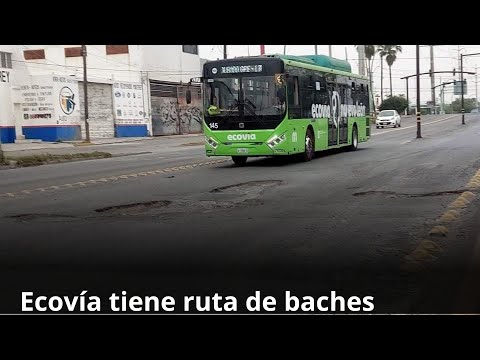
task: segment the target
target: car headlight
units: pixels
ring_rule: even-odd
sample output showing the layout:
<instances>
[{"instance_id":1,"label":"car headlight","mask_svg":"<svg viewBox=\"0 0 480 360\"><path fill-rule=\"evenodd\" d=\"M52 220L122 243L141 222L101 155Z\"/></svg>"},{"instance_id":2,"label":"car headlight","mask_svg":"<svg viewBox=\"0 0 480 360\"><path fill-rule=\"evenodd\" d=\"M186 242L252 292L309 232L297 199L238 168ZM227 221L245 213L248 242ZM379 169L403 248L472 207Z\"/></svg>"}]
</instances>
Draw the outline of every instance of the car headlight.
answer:
<instances>
[{"instance_id":1,"label":"car headlight","mask_svg":"<svg viewBox=\"0 0 480 360\"><path fill-rule=\"evenodd\" d=\"M205 142L212 147L215 148L219 145L218 144L213 138L209 137L205 137Z\"/></svg>"},{"instance_id":2,"label":"car headlight","mask_svg":"<svg viewBox=\"0 0 480 360\"><path fill-rule=\"evenodd\" d=\"M276 135L271 138L267 141L267 145L272 148L278 145L283 142L286 138L285 132L284 134L280 135L281 136L276 136Z\"/></svg>"}]
</instances>

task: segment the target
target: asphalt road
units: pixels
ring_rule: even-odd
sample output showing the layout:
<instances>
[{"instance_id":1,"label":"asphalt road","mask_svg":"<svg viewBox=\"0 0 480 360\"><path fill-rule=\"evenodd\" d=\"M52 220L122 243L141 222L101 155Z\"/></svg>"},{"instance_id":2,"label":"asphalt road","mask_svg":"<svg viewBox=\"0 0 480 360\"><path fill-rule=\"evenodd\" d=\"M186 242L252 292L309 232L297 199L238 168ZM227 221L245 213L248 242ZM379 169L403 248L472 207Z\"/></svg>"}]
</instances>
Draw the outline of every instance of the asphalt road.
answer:
<instances>
[{"instance_id":1,"label":"asphalt road","mask_svg":"<svg viewBox=\"0 0 480 360\"><path fill-rule=\"evenodd\" d=\"M332 290L343 296L374 296L375 313L480 312L473 293L465 292L475 280L471 266L476 247L480 214L478 196L472 196L455 209L448 206L467 191L467 184L480 168L480 116L466 115L466 125L461 125L459 116L423 116L422 139L417 139L415 118L403 119L401 128L372 129L372 138L355 152L336 151L320 154L310 163L301 163L291 159L251 159L244 168L235 168L229 159L205 157L201 137L164 141L158 139L135 145L129 156L0 171L0 220L1 312L20 312L20 291L32 291L36 294L79 295L82 290L103 296L124 290L131 295L181 296L186 295L234 295L240 300L256 291L277 297L279 309L283 309L283 294L287 290L300 297L329 295ZM434 230L446 236L428 235L438 225L445 226ZM444 212L453 210L450 220Z\"/></svg>"}]
</instances>

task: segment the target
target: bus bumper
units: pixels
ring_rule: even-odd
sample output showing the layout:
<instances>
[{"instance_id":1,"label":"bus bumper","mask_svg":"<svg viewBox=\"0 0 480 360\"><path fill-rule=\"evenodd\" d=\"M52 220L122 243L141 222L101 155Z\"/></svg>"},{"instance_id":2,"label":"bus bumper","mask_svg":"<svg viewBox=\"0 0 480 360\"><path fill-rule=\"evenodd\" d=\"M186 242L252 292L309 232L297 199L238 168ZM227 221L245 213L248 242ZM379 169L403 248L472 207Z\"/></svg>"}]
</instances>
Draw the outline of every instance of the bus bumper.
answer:
<instances>
[{"instance_id":1,"label":"bus bumper","mask_svg":"<svg viewBox=\"0 0 480 360\"><path fill-rule=\"evenodd\" d=\"M206 156L247 156L249 157L260 156L287 155L287 151L280 149L272 149L266 144L253 145L249 144L236 143L230 145L220 144L215 148L214 148L208 144L206 146Z\"/></svg>"}]
</instances>

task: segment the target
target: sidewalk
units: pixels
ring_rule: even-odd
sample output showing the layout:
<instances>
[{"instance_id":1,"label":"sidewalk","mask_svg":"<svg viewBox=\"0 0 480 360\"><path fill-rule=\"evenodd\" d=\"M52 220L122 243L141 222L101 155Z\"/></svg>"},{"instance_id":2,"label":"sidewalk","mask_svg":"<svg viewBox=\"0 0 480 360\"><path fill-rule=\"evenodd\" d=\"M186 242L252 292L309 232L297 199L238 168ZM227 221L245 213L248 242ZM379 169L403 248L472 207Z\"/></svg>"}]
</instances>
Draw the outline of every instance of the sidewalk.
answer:
<instances>
[{"instance_id":1,"label":"sidewalk","mask_svg":"<svg viewBox=\"0 0 480 360\"><path fill-rule=\"evenodd\" d=\"M1 145L5 158L10 159L24 156L45 155L66 155L83 153L102 152L107 152L112 154L112 156L118 156L135 153L152 146L177 146L182 145L186 146L203 143L203 133L195 134L175 135L152 137L132 137L122 138L92 139L90 143L86 143L82 140L78 141L52 142L46 142L42 141L27 143L9 143Z\"/></svg>"}]
</instances>

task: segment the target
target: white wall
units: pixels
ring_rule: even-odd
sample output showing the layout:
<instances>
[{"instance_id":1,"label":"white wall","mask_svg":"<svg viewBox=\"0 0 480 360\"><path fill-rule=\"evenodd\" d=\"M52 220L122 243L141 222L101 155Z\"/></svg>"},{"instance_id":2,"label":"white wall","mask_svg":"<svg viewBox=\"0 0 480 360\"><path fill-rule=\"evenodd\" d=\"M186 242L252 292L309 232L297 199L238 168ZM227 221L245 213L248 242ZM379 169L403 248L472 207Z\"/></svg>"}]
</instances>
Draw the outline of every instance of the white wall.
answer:
<instances>
[{"instance_id":1,"label":"white wall","mask_svg":"<svg viewBox=\"0 0 480 360\"><path fill-rule=\"evenodd\" d=\"M141 76L141 71L140 67L141 63L139 45L129 45L129 54L124 54L106 55L106 45L87 45L87 77L89 81L101 83L112 83L115 81L140 82ZM53 74L74 75L79 81L83 81L83 61L82 57L65 57L64 50L65 47L79 47L82 45L28 45L21 50L29 50L44 49L46 59L28 61L28 71L32 74L36 75L45 74Z\"/></svg>"},{"instance_id":2,"label":"white wall","mask_svg":"<svg viewBox=\"0 0 480 360\"><path fill-rule=\"evenodd\" d=\"M18 45L0 45L0 52L7 52L12 54L12 69L0 69L0 71L8 71L9 75L9 82L0 82L0 126L14 126L14 115L13 110L14 106L13 104L17 101L18 97L17 85L23 81L28 80L28 74L25 67L23 53L18 47Z\"/></svg>"},{"instance_id":3,"label":"white wall","mask_svg":"<svg viewBox=\"0 0 480 360\"><path fill-rule=\"evenodd\" d=\"M148 71L149 78L152 79L171 82L188 82L191 78L200 76L200 56L182 52L182 45L142 45L141 48L142 65L144 70Z\"/></svg>"},{"instance_id":4,"label":"white wall","mask_svg":"<svg viewBox=\"0 0 480 360\"><path fill-rule=\"evenodd\" d=\"M87 45L87 53L88 79L93 82L110 83L115 81L136 82L141 83L141 71L147 71L151 79L173 82L188 82L190 78L200 76L201 72L200 56L182 52L182 45L129 45L129 54L106 55L106 45ZM35 75L55 74L62 75L74 75L79 81L83 81L83 62L82 57L64 57L64 47L78 47L82 45L15 45L11 46L1 45L17 52L21 60L25 62L30 74ZM23 57L23 50L37 50L44 49L46 59L32 60L25 61Z\"/></svg>"}]
</instances>

